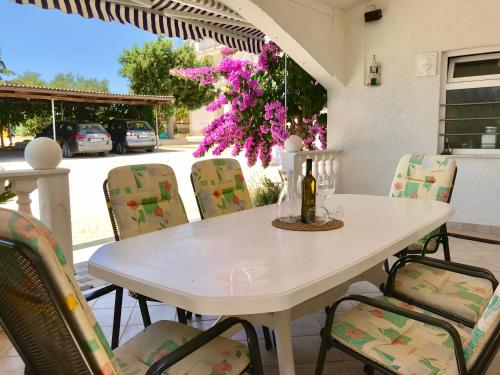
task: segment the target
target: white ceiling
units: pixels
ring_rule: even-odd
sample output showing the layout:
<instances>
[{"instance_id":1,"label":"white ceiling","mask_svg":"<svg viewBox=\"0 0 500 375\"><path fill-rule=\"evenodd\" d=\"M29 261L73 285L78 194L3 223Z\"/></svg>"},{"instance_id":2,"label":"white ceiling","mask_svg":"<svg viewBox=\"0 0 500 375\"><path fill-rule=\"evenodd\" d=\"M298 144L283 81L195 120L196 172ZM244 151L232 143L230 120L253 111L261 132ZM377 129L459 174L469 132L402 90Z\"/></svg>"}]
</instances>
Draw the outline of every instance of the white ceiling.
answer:
<instances>
[{"instance_id":1,"label":"white ceiling","mask_svg":"<svg viewBox=\"0 0 500 375\"><path fill-rule=\"evenodd\" d=\"M367 2L367 0L313 0L322 3L329 6L346 10L350 9L355 6Z\"/></svg>"}]
</instances>

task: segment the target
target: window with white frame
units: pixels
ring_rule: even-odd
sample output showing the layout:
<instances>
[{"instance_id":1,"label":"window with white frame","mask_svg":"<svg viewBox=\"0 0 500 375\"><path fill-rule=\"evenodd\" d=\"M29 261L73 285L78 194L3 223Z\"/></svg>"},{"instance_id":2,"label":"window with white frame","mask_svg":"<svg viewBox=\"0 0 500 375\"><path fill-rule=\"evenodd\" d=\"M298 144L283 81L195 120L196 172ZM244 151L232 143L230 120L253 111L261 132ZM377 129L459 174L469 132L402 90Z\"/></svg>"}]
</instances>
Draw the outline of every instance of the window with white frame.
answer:
<instances>
[{"instance_id":1,"label":"window with white frame","mask_svg":"<svg viewBox=\"0 0 500 375\"><path fill-rule=\"evenodd\" d=\"M500 53L486 53L464 56L448 56L448 69L444 95L444 101L441 112L441 132L443 148L451 151L455 154L500 154Z\"/></svg>"}]
</instances>

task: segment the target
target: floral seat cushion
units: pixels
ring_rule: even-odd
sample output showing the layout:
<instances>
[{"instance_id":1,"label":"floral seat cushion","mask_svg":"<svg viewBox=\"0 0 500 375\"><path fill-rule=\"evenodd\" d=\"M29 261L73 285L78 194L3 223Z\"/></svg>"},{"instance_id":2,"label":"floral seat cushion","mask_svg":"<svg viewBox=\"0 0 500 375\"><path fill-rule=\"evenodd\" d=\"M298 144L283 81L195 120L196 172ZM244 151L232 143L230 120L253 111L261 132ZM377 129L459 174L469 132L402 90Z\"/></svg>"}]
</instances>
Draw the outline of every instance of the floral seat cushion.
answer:
<instances>
[{"instance_id":1,"label":"floral seat cushion","mask_svg":"<svg viewBox=\"0 0 500 375\"><path fill-rule=\"evenodd\" d=\"M359 303L352 309L337 315L333 323L331 335L337 341L388 369L399 374L408 374L431 375L439 374L454 375L458 374L453 343L446 331L396 314L373 307L363 303ZM495 330L499 329L500 315L500 287L495 293L477 325L473 329L448 320L457 330L460 336L466 364L469 370ZM431 313L393 298L383 296L376 299L413 311L443 319Z\"/></svg>"},{"instance_id":2,"label":"floral seat cushion","mask_svg":"<svg viewBox=\"0 0 500 375\"><path fill-rule=\"evenodd\" d=\"M487 280L440 269L418 263L409 263L402 268L397 272L394 284L394 290L417 301L421 302L431 307L453 314L458 317L469 321L475 324L481 316L493 294L492 283Z\"/></svg>"},{"instance_id":3,"label":"floral seat cushion","mask_svg":"<svg viewBox=\"0 0 500 375\"><path fill-rule=\"evenodd\" d=\"M143 331L135 336L131 340L114 350L113 363L121 375L145 374L150 365L196 336L201 332L197 329L183 325L179 323L170 321L160 321L148 327ZM247 346L223 337L218 337L202 348L196 351L167 370L163 374L176 375L226 375L241 374L249 366L250 362Z\"/></svg>"},{"instance_id":4,"label":"floral seat cushion","mask_svg":"<svg viewBox=\"0 0 500 375\"><path fill-rule=\"evenodd\" d=\"M434 200L447 202L450 194L456 169L456 161L448 156L436 155L428 155L415 153L403 156L399 162L391 187L390 194L391 197ZM421 251L430 235L438 233L438 229L408 247L409 251Z\"/></svg>"},{"instance_id":5,"label":"floral seat cushion","mask_svg":"<svg viewBox=\"0 0 500 375\"><path fill-rule=\"evenodd\" d=\"M197 162L193 164L192 169L191 177L197 201L203 218L210 218L251 208L253 207L252 203L242 171L241 167L237 160L217 158Z\"/></svg>"},{"instance_id":6,"label":"floral seat cushion","mask_svg":"<svg viewBox=\"0 0 500 375\"><path fill-rule=\"evenodd\" d=\"M108 186L111 207L115 216L121 239L127 238L181 224L187 223L188 219L178 189L177 181L174 172L171 167L161 164L148 164L144 165L134 165L115 168L108 173Z\"/></svg>"}]
</instances>

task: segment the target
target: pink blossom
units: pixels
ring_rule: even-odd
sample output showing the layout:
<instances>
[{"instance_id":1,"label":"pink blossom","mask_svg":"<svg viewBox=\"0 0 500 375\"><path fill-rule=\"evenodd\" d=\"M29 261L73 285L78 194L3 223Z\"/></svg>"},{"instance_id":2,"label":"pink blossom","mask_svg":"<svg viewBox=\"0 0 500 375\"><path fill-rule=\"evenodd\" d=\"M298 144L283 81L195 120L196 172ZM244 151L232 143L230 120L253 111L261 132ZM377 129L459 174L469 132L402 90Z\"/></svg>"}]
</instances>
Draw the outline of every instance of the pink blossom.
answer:
<instances>
[{"instance_id":1,"label":"pink blossom","mask_svg":"<svg viewBox=\"0 0 500 375\"><path fill-rule=\"evenodd\" d=\"M270 76L280 62L281 49L274 43L270 42L264 45L256 64L249 60L235 58L233 50L226 48L222 51L223 59L218 66L210 67L175 69L170 74L183 78L194 80L206 85L218 82L224 82L223 92L211 103L205 107L210 111L216 111L228 103L230 111L216 118L203 129L204 138L193 154L196 157L201 157L211 150L216 155L220 154L227 149L232 147L231 155L236 156L244 151L249 166L254 165L258 159L264 167L268 166L271 160L272 150L274 146L282 147L289 134L287 127L287 110L279 99L265 92L266 88L266 76ZM326 124L319 124L315 115L304 119L304 143L308 149L326 148Z\"/></svg>"}]
</instances>

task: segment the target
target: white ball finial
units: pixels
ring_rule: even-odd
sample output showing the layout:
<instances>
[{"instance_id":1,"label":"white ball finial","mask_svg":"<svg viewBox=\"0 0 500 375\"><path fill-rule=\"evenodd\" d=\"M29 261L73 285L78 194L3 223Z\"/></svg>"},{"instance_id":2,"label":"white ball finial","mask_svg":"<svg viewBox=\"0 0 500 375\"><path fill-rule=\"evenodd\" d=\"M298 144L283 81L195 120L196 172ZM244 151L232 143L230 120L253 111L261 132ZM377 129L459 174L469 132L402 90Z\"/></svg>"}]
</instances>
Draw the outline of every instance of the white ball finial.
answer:
<instances>
[{"instance_id":1,"label":"white ball finial","mask_svg":"<svg viewBox=\"0 0 500 375\"><path fill-rule=\"evenodd\" d=\"M58 143L52 139L44 137L34 139L28 143L25 149L24 154L25 159L30 166L36 170L47 170L54 169L58 166L62 159L62 150Z\"/></svg>"},{"instance_id":2,"label":"white ball finial","mask_svg":"<svg viewBox=\"0 0 500 375\"><path fill-rule=\"evenodd\" d=\"M301 151L303 147L303 143L301 138L299 136L295 135L291 135L285 140L284 145L286 152L296 152Z\"/></svg>"}]
</instances>

